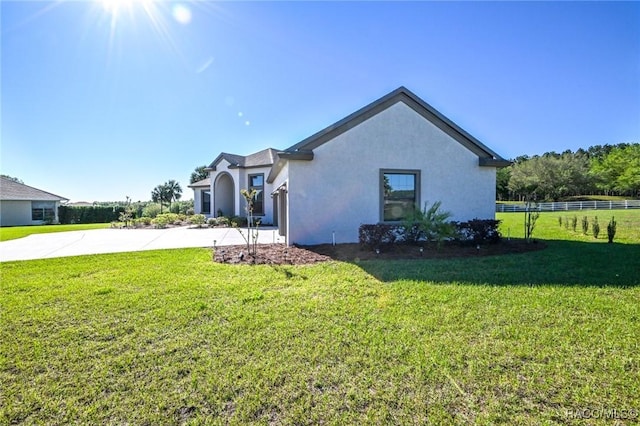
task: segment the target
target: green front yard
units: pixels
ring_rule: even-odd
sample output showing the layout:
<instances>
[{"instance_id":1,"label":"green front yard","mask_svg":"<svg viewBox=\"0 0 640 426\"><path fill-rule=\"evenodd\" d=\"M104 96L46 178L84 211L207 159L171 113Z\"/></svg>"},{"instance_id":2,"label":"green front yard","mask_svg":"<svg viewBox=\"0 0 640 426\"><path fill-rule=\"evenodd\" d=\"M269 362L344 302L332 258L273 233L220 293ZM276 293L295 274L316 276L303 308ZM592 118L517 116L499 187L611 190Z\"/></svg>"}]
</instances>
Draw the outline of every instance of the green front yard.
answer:
<instances>
[{"instance_id":1,"label":"green front yard","mask_svg":"<svg viewBox=\"0 0 640 426\"><path fill-rule=\"evenodd\" d=\"M100 223L98 224L86 224L64 225L40 225L28 226L6 227L0 228L0 241L3 241L22 238L32 234L75 231L79 230L100 229L111 227L109 223Z\"/></svg>"},{"instance_id":2,"label":"green front yard","mask_svg":"<svg viewBox=\"0 0 640 426\"><path fill-rule=\"evenodd\" d=\"M214 264L207 249L170 250L2 263L0 351L0 423L85 424L318 424L473 424L565 424L585 410L612 410L629 418L640 411L640 349L638 334L640 315L640 244L605 244L561 229L556 222L557 236L548 240L548 249L519 255L444 260L333 262L311 266L238 266ZM516 229L522 220L508 215L504 225ZM602 418L586 422L615 424Z\"/></svg>"}]
</instances>

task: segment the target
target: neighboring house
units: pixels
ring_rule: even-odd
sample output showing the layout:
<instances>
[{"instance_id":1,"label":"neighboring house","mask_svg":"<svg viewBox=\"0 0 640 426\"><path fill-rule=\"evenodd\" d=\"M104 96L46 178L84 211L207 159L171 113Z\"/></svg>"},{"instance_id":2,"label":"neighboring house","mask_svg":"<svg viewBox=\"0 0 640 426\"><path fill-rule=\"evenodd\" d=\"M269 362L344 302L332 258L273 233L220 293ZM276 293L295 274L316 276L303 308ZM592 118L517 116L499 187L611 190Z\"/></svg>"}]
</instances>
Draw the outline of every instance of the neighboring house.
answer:
<instances>
[{"instance_id":1,"label":"neighboring house","mask_svg":"<svg viewBox=\"0 0 640 426\"><path fill-rule=\"evenodd\" d=\"M93 207L94 205L94 203L81 201L79 202L67 203L66 206L71 207Z\"/></svg>"},{"instance_id":2,"label":"neighboring house","mask_svg":"<svg viewBox=\"0 0 640 426\"><path fill-rule=\"evenodd\" d=\"M58 223L58 208L61 201L68 201L68 199L14 181L4 177L0 177L0 226L9 226L32 225L42 224L47 222Z\"/></svg>"},{"instance_id":3,"label":"neighboring house","mask_svg":"<svg viewBox=\"0 0 640 426\"><path fill-rule=\"evenodd\" d=\"M334 236L337 243L358 242L358 229L361 224L402 221L413 208L423 208L425 204L440 201L443 209L452 213L452 220L460 220L495 218L495 186L496 168L507 166L508 162L405 88L401 87L349 116L283 151L270 148L247 157L222 153L209 166L210 177L190 186L194 189L196 212L211 216L245 215L245 204L239 190L255 188L259 191L258 215L263 217L263 222L276 224L288 244L315 244L332 242Z\"/></svg>"}]
</instances>

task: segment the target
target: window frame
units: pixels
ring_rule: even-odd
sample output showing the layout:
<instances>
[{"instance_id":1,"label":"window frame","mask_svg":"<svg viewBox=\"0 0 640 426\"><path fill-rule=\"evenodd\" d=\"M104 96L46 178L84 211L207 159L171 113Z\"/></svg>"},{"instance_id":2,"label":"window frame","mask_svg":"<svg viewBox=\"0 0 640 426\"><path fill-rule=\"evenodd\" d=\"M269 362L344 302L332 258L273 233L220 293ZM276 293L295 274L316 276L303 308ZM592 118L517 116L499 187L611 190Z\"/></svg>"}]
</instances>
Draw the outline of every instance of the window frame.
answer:
<instances>
[{"instance_id":1,"label":"window frame","mask_svg":"<svg viewBox=\"0 0 640 426\"><path fill-rule=\"evenodd\" d=\"M32 221L47 221L56 219L56 205L55 201L31 201L31 209Z\"/></svg>"},{"instance_id":2,"label":"window frame","mask_svg":"<svg viewBox=\"0 0 640 426\"><path fill-rule=\"evenodd\" d=\"M211 197L211 191L209 190L202 190L201 193L201 213L212 214L211 209ZM208 201L204 201L207 199L208 197Z\"/></svg>"},{"instance_id":3,"label":"window frame","mask_svg":"<svg viewBox=\"0 0 640 426\"><path fill-rule=\"evenodd\" d=\"M379 169L379 217L381 223L397 223L401 222L407 218L403 218L394 220L385 219L385 201L386 201L384 185L384 176L388 174L405 175L414 175L414 207L418 209L420 205L421 187L421 170L417 169Z\"/></svg>"},{"instance_id":4,"label":"window frame","mask_svg":"<svg viewBox=\"0 0 640 426\"><path fill-rule=\"evenodd\" d=\"M253 216L265 216L265 205L264 198L265 186L265 182L264 173L254 173L252 174L248 174L248 184L249 182L248 188L250 193L254 189L258 190L258 196L260 199L260 204L261 210L259 211L256 210L256 206L257 198L254 202L254 207ZM255 177L262 177L262 186L252 186L252 179Z\"/></svg>"}]
</instances>

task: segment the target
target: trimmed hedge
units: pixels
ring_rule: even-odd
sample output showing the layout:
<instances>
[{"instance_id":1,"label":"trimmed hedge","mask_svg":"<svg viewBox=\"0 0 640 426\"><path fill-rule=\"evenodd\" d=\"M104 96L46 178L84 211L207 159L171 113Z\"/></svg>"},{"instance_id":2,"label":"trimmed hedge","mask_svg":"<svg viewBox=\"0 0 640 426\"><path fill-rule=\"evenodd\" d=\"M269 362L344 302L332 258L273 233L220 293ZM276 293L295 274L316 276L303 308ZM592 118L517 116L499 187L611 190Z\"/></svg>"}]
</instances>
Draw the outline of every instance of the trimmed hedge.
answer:
<instances>
[{"instance_id":1,"label":"trimmed hedge","mask_svg":"<svg viewBox=\"0 0 640 426\"><path fill-rule=\"evenodd\" d=\"M458 241L479 244L481 243L486 244L498 243L501 239L501 235L498 229L501 220L483 219L474 219L466 222L454 222L459 236L457 238Z\"/></svg>"},{"instance_id":2,"label":"trimmed hedge","mask_svg":"<svg viewBox=\"0 0 640 426\"><path fill-rule=\"evenodd\" d=\"M418 244L425 241L421 240L413 241L412 236L413 229L401 224L393 224L379 223L377 224L364 224L359 227L359 242L361 246L367 246L373 248L396 243L401 243ZM456 227L456 237L453 239L463 244L492 244L501 241L501 235L497 228L501 221L490 219L475 219L465 222L450 222Z\"/></svg>"},{"instance_id":3,"label":"trimmed hedge","mask_svg":"<svg viewBox=\"0 0 640 426\"><path fill-rule=\"evenodd\" d=\"M101 223L108 223L119 220L120 213L125 211L124 207L82 206L84 207L64 206L59 206L58 213L60 224L78 224Z\"/></svg>"},{"instance_id":4,"label":"trimmed hedge","mask_svg":"<svg viewBox=\"0 0 640 426\"><path fill-rule=\"evenodd\" d=\"M359 241L360 245L372 247L378 247L387 244L391 244L405 240L405 229L403 225L379 223L380 224L364 224L359 227Z\"/></svg>"}]
</instances>

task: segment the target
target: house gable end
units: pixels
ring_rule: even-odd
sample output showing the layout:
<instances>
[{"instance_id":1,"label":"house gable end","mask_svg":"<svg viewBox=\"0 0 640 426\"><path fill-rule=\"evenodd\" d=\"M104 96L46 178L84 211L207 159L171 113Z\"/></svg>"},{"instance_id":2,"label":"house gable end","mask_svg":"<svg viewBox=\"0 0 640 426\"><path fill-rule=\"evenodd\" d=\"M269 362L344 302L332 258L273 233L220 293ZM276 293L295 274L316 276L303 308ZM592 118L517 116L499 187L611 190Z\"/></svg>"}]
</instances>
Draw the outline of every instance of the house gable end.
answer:
<instances>
[{"instance_id":1,"label":"house gable end","mask_svg":"<svg viewBox=\"0 0 640 426\"><path fill-rule=\"evenodd\" d=\"M272 148L268 148L246 156L245 156L221 152L216 159L204 170L211 171L216 171L221 161L226 160L229 164L228 169L239 168L245 168L268 167L273 164L278 151Z\"/></svg>"},{"instance_id":2,"label":"house gable end","mask_svg":"<svg viewBox=\"0 0 640 426\"><path fill-rule=\"evenodd\" d=\"M401 101L479 157L479 166L502 167L511 164L476 139L403 86L394 91L374 102L364 107L343 119L283 151L278 153L281 158L296 160L313 160L313 150L343 133L353 128L397 103Z\"/></svg>"}]
</instances>

